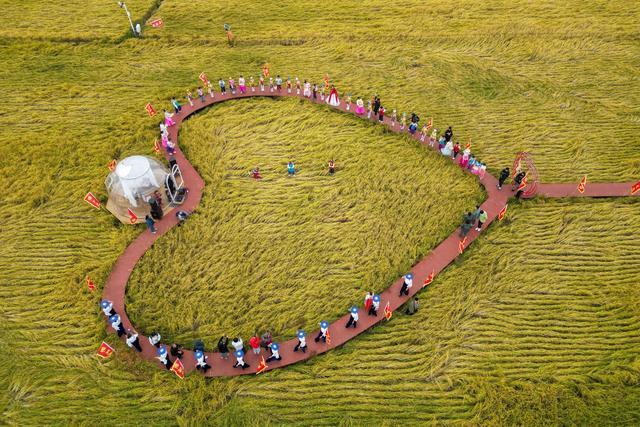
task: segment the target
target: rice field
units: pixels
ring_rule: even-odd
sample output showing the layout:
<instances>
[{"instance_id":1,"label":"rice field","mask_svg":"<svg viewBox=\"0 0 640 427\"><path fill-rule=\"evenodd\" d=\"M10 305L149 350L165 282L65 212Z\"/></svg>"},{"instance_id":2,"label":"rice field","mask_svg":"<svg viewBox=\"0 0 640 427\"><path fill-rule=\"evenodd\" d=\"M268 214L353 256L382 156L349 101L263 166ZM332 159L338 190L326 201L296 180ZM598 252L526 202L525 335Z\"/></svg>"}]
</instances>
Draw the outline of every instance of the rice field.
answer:
<instances>
[{"instance_id":1,"label":"rice field","mask_svg":"<svg viewBox=\"0 0 640 427\"><path fill-rule=\"evenodd\" d=\"M400 315L333 352L262 377L206 380L194 375L183 381L142 362L106 332L97 305L101 285L120 252L142 230L117 224L106 212L95 211L80 200L88 190L102 197L108 161L136 153L151 154L157 123L145 116L144 105L152 101L158 110L196 85L201 70L213 78L255 74L266 61L273 72L318 81L327 72L340 91L365 96L379 92L386 107L434 118L437 129L453 124L456 139L468 142L494 173L511 162L517 150L531 151L543 182L576 182L586 173L591 181L628 181L640 178L640 115L638 9L633 2L479 2L402 4L378 1L260 3L132 0L127 3L135 19L162 17L164 28L146 28L143 40L128 38L128 21L115 2L3 2L0 30L0 153L2 164L0 291L0 407L2 424L191 425L381 425L414 424L493 425L639 425L640 411L639 207L637 200L531 200L510 207L506 221L495 225L421 295L422 308L415 316ZM313 325L319 316L336 317L368 287L382 288L456 225L450 220L483 196L476 183L406 140L325 109L291 101L250 100L216 106L184 123L180 143L207 182L201 208L187 224L161 239L135 270L128 295L131 314L144 328L159 328L187 345L196 336L213 337L222 331L247 334L266 325L286 337L299 325ZM318 272L333 260L338 267L331 275L313 274L314 280L297 282L296 291L274 318L263 308L236 319L239 297L270 296L287 270ZM294 239L269 242L280 226L310 235L295 242L316 260L294 252L274 271L245 271L249 265L224 259L250 243L259 265L271 266ZM334 197L343 202L356 193L369 196L343 212L360 220L317 229L312 208ZM300 216L290 218L276 199L286 194L301 205ZM94 353L103 339L115 346L116 356L101 362ZM258 163L266 174L259 188L242 176ZM341 169L329 187L323 164L334 155ZM302 169L293 181L280 174L291 155ZM227 48L222 23L231 23L237 46ZM87 293L83 279L88 273L98 285L97 293ZM236 280L241 280L244 294L228 299ZM408 199L416 212L397 210L397 201ZM401 186L391 189L375 167ZM167 255L182 260L178 265L160 263ZM177 304L185 315L167 312L168 304ZM181 301L172 294L194 284ZM338 233L332 247L322 237ZM351 242L341 237L354 233L363 237ZM297 302L315 301L303 310ZM384 242L372 252L372 240ZM289 220L261 223L260 218ZM227 272L234 282L219 280ZM427 208L437 215L419 215ZM331 250L336 258L320 257Z\"/></svg>"}]
</instances>

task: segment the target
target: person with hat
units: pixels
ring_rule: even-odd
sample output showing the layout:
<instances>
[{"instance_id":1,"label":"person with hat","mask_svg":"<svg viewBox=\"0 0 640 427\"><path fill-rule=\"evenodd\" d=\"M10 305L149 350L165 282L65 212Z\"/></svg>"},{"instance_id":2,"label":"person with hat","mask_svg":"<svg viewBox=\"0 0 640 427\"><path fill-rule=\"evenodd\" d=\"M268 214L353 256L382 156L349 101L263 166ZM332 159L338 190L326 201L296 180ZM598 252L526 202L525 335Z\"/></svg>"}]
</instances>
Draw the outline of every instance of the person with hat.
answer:
<instances>
[{"instance_id":1,"label":"person with hat","mask_svg":"<svg viewBox=\"0 0 640 427\"><path fill-rule=\"evenodd\" d=\"M128 328L127 333L126 344L131 348L135 348L138 352L142 352L142 349L139 341L138 334L135 330L129 329Z\"/></svg>"},{"instance_id":2,"label":"person with hat","mask_svg":"<svg viewBox=\"0 0 640 427\"><path fill-rule=\"evenodd\" d=\"M293 161L290 161L287 166L287 169L289 176L295 175L296 170L295 169L295 165Z\"/></svg>"},{"instance_id":3,"label":"person with hat","mask_svg":"<svg viewBox=\"0 0 640 427\"><path fill-rule=\"evenodd\" d=\"M412 281L413 277L412 273L409 273L404 276L404 280L400 291L400 296L407 295L409 295L409 291L414 283Z\"/></svg>"},{"instance_id":4,"label":"person with hat","mask_svg":"<svg viewBox=\"0 0 640 427\"><path fill-rule=\"evenodd\" d=\"M359 319L358 308L354 306L355 307L351 307L350 312L350 317L346 325L346 329L352 326L355 328L357 327L357 322Z\"/></svg>"},{"instance_id":5,"label":"person with hat","mask_svg":"<svg viewBox=\"0 0 640 427\"><path fill-rule=\"evenodd\" d=\"M124 333L125 335L125 330L123 326L119 315L116 313L109 317L109 321L111 322L111 326L117 333L118 337L121 337Z\"/></svg>"},{"instance_id":6,"label":"person with hat","mask_svg":"<svg viewBox=\"0 0 640 427\"><path fill-rule=\"evenodd\" d=\"M319 342L321 338L325 344L327 339L326 335L328 330L329 323L328 322L324 320L320 322L320 330L318 334L315 338L315 342Z\"/></svg>"},{"instance_id":7,"label":"person with hat","mask_svg":"<svg viewBox=\"0 0 640 427\"><path fill-rule=\"evenodd\" d=\"M207 371L208 370L212 367L206 362L208 358L205 356L203 351L199 350L198 350L194 352L194 354L196 362L196 369L198 370L202 370L202 371L205 375Z\"/></svg>"},{"instance_id":8,"label":"person with hat","mask_svg":"<svg viewBox=\"0 0 640 427\"><path fill-rule=\"evenodd\" d=\"M228 344L229 338L225 335L223 335L219 340L217 347L218 347L218 351L220 352L221 359L228 359L228 352L229 354Z\"/></svg>"},{"instance_id":9,"label":"person with hat","mask_svg":"<svg viewBox=\"0 0 640 427\"><path fill-rule=\"evenodd\" d=\"M372 297L372 303L368 311L368 315L377 316L377 312L379 308L381 299L379 294L377 294Z\"/></svg>"},{"instance_id":10,"label":"person with hat","mask_svg":"<svg viewBox=\"0 0 640 427\"><path fill-rule=\"evenodd\" d=\"M100 306L105 316L110 317L116 314L116 312L113 308L113 305L111 301L104 299L100 302Z\"/></svg>"},{"instance_id":11,"label":"person with hat","mask_svg":"<svg viewBox=\"0 0 640 427\"><path fill-rule=\"evenodd\" d=\"M167 370L170 370L172 366L172 362L171 361L168 357L167 351L165 346L164 345L159 347L158 348L156 352L157 356L156 356L159 361L164 365Z\"/></svg>"},{"instance_id":12,"label":"person with hat","mask_svg":"<svg viewBox=\"0 0 640 427\"><path fill-rule=\"evenodd\" d=\"M294 352L296 352L300 349L303 353L306 353L307 344L306 343L306 334L303 330L299 330L297 333L298 342L294 348Z\"/></svg>"},{"instance_id":13,"label":"person with hat","mask_svg":"<svg viewBox=\"0 0 640 427\"><path fill-rule=\"evenodd\" d=\"M269 362L273 360L281 360L281 356L279 354L279 345L276 343L271 343L269 347L271 351L271 355L266 359L266 362Z\"/></svg>"},{"instance_id":14,"label":"person with hat","mask_svg":"<svg viewBox=\"0 0 640 427\"><path fill-rule=\"evenodd\" d=\"M153 345L159 348L160 346L161 335L157 332L153 332L148 338L149 342Z\"/></svg>"},{"instance_id":15,"label":"person with hat","mask_svg":"<svg viewBox=\"0 0 640 427\"><path fill-rule=\"evenodd\" d=\"M253 351L253 353L257 355L260 354L260 338L256 335L255 335L250 338L249 343Z\"/></svg>"},{"instance_id":16,"label":"person with hat","mask_svg":"<svg viewBox=\"0 0 640 427\"><path fill-rule=\"evenodd\" d=\"M244 354L244 350L237 350L235 353L236 359L236 363L232 366L235 368L240 367L244 370L246 368L250 366L250 365L245 362L243 358Z\"/></svg>"}]
</instances>

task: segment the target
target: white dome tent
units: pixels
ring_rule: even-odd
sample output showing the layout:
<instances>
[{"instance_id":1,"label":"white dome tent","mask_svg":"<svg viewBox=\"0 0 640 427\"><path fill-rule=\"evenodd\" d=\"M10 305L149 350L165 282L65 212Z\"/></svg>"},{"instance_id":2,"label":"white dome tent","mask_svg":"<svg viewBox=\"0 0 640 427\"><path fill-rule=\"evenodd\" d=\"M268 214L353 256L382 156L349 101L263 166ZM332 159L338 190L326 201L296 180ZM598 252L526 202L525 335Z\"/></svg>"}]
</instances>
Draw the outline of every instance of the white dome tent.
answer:
<instances>
[{"instance_id":1,"label":"white dome tent","mask_svg":"<svg viewBox=\"0 0 640 427\"><path fill-rule=\"evenodd\" d=\"M165 213L173 208L171 203L176 201L172 192L167 192L167 187L173 187L173 193L184 185L181 178L177 183L174 176L180 177L178 166L174 165L172 173L159 161L151 157L138 155L134 155L123 159L119 161L114 171L107 176L105 183L109 198L106 207L113 214L123 223L131 223L131 219L128 213L129 208L138 218L137 222L143 222L145 217L150 211L149 201L159 195L161 202L162 209Z\"/></svg>"}]
</instances>

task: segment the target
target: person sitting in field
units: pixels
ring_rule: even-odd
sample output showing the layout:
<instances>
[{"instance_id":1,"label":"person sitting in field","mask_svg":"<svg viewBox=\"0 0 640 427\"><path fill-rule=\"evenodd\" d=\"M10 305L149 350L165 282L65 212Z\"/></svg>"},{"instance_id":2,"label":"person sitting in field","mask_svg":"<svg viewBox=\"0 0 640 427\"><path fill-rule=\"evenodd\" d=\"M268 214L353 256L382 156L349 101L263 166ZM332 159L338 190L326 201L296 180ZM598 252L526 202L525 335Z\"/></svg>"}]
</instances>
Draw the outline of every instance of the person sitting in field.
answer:
<instances>
[{"instance_id":1,"label":"person sitting in field","mask_svg":"<svg viewBox=\"0 0 640 427\"><path fill-rule=\"evenodd\" d=\"M329 174L334 174L335 172L335 163L333 159L332 158L329 162L328 166L329 168Z\"/></svg>"},{"instance_id":2,"label":"person sitting in field","mask_svg":"<svg viewBox=\"0 0 640 427\"><path fill-rule=\"evenodd\" d=\"M290 161L287 167L288 173L290 176L295 175L296 170L295 169L295 165L293 161Z\"/></svg>"},{"instance_id":3,"label":"person sitting in field","mask_svg":"<svg viewBox=\"0 0 640 427\"><path fill-rule=\"evenodd\" d=\"M405 312L406 314L411 315L415 314L417 311L419 307L418 297L414 297L408 304L407 308Z\"/></svg>"}]
</instances>

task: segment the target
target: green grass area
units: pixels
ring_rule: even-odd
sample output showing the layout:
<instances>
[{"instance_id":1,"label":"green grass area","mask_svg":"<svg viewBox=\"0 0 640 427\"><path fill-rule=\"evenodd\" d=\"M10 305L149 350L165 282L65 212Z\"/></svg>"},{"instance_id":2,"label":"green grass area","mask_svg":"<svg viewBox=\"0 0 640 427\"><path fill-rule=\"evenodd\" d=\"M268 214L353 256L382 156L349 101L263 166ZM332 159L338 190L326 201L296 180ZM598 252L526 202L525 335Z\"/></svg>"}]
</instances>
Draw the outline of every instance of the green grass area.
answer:
<instances>
[{"instance_id":1,"label":"green grass area","mask_svg":"<svg viewBox=\"0 0 640 427\"><path fill-rule=\"evenodd\" d=\"M399 4L384 1L274 4L164 0L155 14L166 22L163 29L146 29L144 40L125 39L128 21L115 2L3 3L0 55L2 103L0 110L0 180L6 190L0 199L2 256L0 262L0 408L3 424L74 424L125 425L150 424L416 424L637 425L640 421L639 375L638 202L626 200L530 201L509 209L507 222L496 224L422 294L422 309L413 317L399 315L335 351L301 364L254 378L204 380L196 375L182 381L139 360L106 332L97 307L99 293L87 294L83 278L89 273L100 287L118 255L141 229L117 225L107 213L94 211L81 200L88 190L102 196L108 161L134 153L151 154L157 125L142 109L150 100L159 109L194 85L201 70L213 78L257 74L262 63L269 62L273 72L319 81L326 71L340 90L364 96L379 92L386 107L433 117L437 128L452 124L460 142L473 141L473 148L493 173L512 161L517 150L532 152L543 182L577 182L586 173L590 182L634 180L640 177L640 103L637 7L631 2L483 2ZM159 285L172 284L155 263L161 247L175 255L195 253L200 247L187 244L214 219L233 219L221 195L256 194L240 176L255 163L259 152L246 151L266 141L263 167L272 174L259 189L273 195L291 188L299 198L304 185L327 181L320 166L329 154L360 172L365 167L341 156L385 139L384 151L366 150L367 160L379 162L391 152L390 166L404 159L435 166L422 175L413 167L405 190L427 182L411 199L433 192L433 173L456 174L409 143L342 115L288 101L244 101L218 107L185 123L181 142L209 185L197 217L161 240L134 273L141 291L154 286L141 276L159 273ZM406 230L429 226L422 240L376 264L384 252L364 254L366 263L377 268L376 289L456 224L435 222L415 212ZM149 306L149 311L135 315L188 341L192 333L181 320L155 314L163 305ZM293 298L276 328L286 335L301 322L316 322L314 313L295 313ZM340 286L325 313L340 313L364 287ZM294 182L275 177L279 160L293 154L304 169ZM406 215L392 204L393 190L369 191L380 200L380 212ZM102 338L115 345L116 356L103 363L93 355ZM349 168L334 178L347 192L359 183ZM143 16L154 2L127 2L135 17ZM238 44L228 49L222 23L231 22ZM327 139L309 136L331 134L345 142L335 154ZM357 243L342 253L344 264L354 264ZM258 328L265 323L264 314L241 324ZM259 296L260 282L247 283L246 294ZM257 110L274 117L271 124L254 115ZM249 124L269 135L250 135ZM296 135L299 122L312 133ZM304 147L303 152L289 153L287 147ZM313 186L315 195L332 187ZM245 265L233 264L237 278ZM235 300L219 303L230 311ZM223 254L205 246L204 253ZM233 235L228 227L220 239Z\"/></svg>"},{"instance_id":2,"label":"green grass area","mask_svg":"<svg viewBox=\"0 0 640 427\"><path fill-rule=\"evenodd\" d=\"M181 131L186 153L206 181L204 203L190 222L155 244L135 270L129 285L127 308L134 322L147 332L157 328L162 335L190 345L195 338L203 338L212 346L223 332L246 337L269 328L275 336L294 337L297 328L313 329L321 319L335 319L360 302L368 290L382 291L456 228L461 216L485 199L478 181L438 154L424 149L416 141L390 133L385 128L302 101L258 99L215 106L203 116L187 120ZM286 165L291 158L299 169L294 177L287 176ZM258 183L248 173L258 164L264 178ZM333 177L328 174L327 162L333 157L339 169Z\"/></svg>"}]
</instances>

